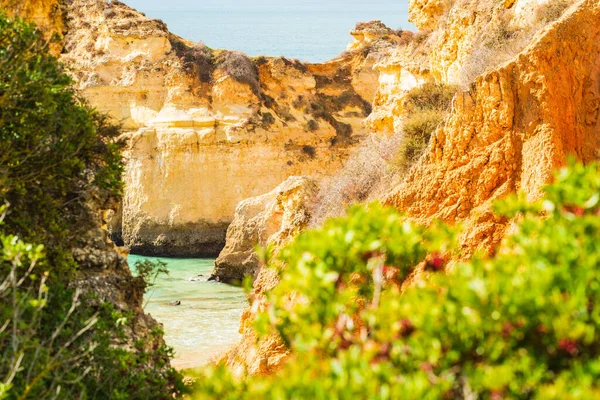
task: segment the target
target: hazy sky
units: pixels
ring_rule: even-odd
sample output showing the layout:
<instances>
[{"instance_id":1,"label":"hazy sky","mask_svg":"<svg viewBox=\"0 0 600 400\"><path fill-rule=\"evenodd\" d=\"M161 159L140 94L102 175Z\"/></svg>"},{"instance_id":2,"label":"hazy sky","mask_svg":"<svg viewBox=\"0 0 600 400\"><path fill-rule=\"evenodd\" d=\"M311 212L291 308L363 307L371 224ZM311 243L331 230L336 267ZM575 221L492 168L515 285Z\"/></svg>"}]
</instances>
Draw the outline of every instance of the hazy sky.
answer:
<instances>
[{"instance_id":1,"label":"hazy sky","mask_svg":"<svg viewBox=\"0 0 600 400\"><path fill-rule=\"evenodd\" d=\"M251 55L281 55L311 61L324 61L342 52L351 39L349 32L359 21L381 20L392 28L415 30L414 26L408 22L408 0L370 0L366 1L348 0L124 0L124 2L153 18L163 19L171 31L189 40L201 41L212 47L244 51Z\"/></svg>"}]
</instances>

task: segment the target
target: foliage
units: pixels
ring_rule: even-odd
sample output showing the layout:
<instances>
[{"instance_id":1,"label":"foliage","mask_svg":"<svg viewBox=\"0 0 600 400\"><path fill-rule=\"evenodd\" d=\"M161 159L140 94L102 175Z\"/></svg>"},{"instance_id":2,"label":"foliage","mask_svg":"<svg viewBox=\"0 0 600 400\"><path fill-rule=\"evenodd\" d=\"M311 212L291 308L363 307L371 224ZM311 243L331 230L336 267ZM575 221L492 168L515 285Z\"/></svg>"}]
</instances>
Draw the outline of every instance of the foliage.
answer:
<instances>
[{"instance_id":1,"label":"foliage","mask_svg":"<svg viewBox=\"0 0 600 400\"><path fill-rule=\"evenodd\" d=\"M89 108L71 87L71 81L55 58L48 53L48 45L34 27L18 19L13 21L0 13L0 178L0 204L8 204L0 225L0 398L13 399L47 398L78 399L166 399L181 391L179 375L167 364L172 351L163 343L161 331L155 331L138 343L129 343L147 321L138 321L141 317L122 311L104 297L76 289L89 273L74 260L72 248L86 247L95 252L94 244L87 243L86 235L98 231L98 209L107 207L117 200L121 187L121 130L104 116ZM144 292L144 280L122 276L115 277L124 292ZM101 286L102 278L92 283Z\"/></svg>"},{"instance_id":2,"label":"foliage","mask_svg":"<svg viewBox=\"0 0 600 400\"><path fill-rule=\"evenodd\" d=\"M447 257L452 255L452 231L438 223L426 229L405 220L397 212L375 205L353 209L346 218L328 221L320 230L304 233L267 263L281 272L281 283L269 294L270 307L259 315L257 326L261 332L278 331L294 355L279 373L270 377L236 378L223 366L210 369L196 382L197 398L348 399L429 399L450 398L592 399L600 397L600 241L600 166L572 165L557 174L555 183L546 188L546 199L529 205L522 197L512 197L496 204L497 213L515 219L514 232L493 255L475 255L470 261L458 262L445 273ZM419 261L425 275L419 280L406 279Z\"/></svg>"},{"instance_id":3,"label":"foliage","mask_svg":"<svg viewBox=\"0 0 600 400\"><path fill-rule=\"evenodd\" d=\"M0 399L59 398L137 399L168 398L170 392L180 390L171 386L180 378L168 365L168 359L173 353L163 344L160 331L152 332L151 339L153 348L146 349L147 343L137 343L135 352L114 346L116 340L124 340L125 330L133 324L132 316L119 313L109 302L93 308L84 306L86 302L95 300L78 291L73 292L57 285L49 287L48 272L34 273L37 264L44 258L44 247L24 243L14 236L0 235L2 272L0 276Z\"/></svg>"},{"instance_id":4,"label":"foliage","mask_svg":"<svg viewBox=\"0 0 600 400\"><path fill-rule=\"evenodd\" d=\"M137 261L134 267L138 277L141 277L146 284L147 287L153 287L156 280L159 275L168 275L169 271L165 262L158 260L153 261L151 260L146 260L142 261Z\"/></svg>"},{"instance_id":5,"label":"foliage","mask_svg":"<svg viewBox=\"0 0 600 400\"><path fill-rule=\"evenodd\" d=\"M184 68L189 72L194 72L202 83L209 83L212 81L212 77L215 67L215 58L212 49L200 42L191 47L185 44L184 42L177 38L172 37L170 40L173 48L178 56L182 59Z\"/></svg>"},{"instance_id":6,"label":"foliage","mask_svg":"<svg viewBox=\"0 0 600 400\"><path fill-rule=\"evenodd\" d=\"M260 87L257 68L250 58L241 52L235 51L227 51L220 55L218 62L218 66L236 81L249 85L257 95L259 93Z\"/></svg>"},{"instance_id":7,"label":"foliage","mask_svg":"<svg viewBox=\"0 0 600 400\"><path fill-rule=\"evenodd\" d=\"M402 132L386 137L372 135L365 139L347 160L342 170L322 186L313 215L313 225L320 225L326 218L342 216L350 204L372 200L383 190L388 190L395 182L400 180L404 172L416 162L428 145L431 135L443 120L448 111L457 87L432 82L428 82L409 91L404 102L405 116L403 123Z\"/></svg>"},{"instance_id":8,"label":"foliage","mask_svg":"<svg viewBox=\"0 0 600 400\"><path fill-rule=\"evenodd\" d=\"M18 20L13 22L0 13L0 149L0 205L8 202L11 206L4 225L7 230L29 241L45 244L50 261L57 261L51 273L55 275L68 274L76 267L70 255L73 221L69 216L85 213L84 203L94 199L99 202L108 201L120 192L122 168L120 150L123 144L117 138L121 131L103 115L89 109L71 87L71 81L62 68L48 52L48 46L34 27ZM79 222L85 228L83 217Z\"/></svg>"},{"instance_id":9,"label":"foliage","mask_svg":"<svg viewBox=\"0 0 600 400\"><path fill-rule=\"evenodd\" d=\"M451 102L457 90L455 86L432 82L428 82L416 87L407 94L405 102L406 117L403 123L402 134L402 142L395 161L398 168L402 170L406 170L416 162L428 145L432 134L439 125L444 119L451 105Z\"/></svg>"}]
</instances>

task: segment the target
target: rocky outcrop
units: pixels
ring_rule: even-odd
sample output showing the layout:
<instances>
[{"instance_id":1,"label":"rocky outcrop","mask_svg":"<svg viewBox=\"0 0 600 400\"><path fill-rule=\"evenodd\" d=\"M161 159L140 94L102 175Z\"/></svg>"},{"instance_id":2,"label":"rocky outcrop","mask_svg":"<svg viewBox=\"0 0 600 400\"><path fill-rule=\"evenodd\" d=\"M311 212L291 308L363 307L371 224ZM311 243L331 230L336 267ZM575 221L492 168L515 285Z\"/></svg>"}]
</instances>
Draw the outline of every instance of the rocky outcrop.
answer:
<instances>
[{"instance_id":1,"label":"rocky outcrop","mask_svg":"<svg viewBox=\"0 0 600 400\"><path fill-rule=\"evenodd\" d=\"M242 339L225 354L220 361L227 364L235 373L266 374L276 371L288 356L288 352L276 334L259 338L256 334L254 327L255 318L257 313L265 310L268 304L265 293L276 286L280 280L277 273L270 269L260 267L254 249L257 244L263 246L273 245L272 249L279 249L296 236L309 225L319 189L315 179L304 177L291 177L270 193L242 202L236 211L236 217L228 230L227 245L217 260L214 275L227 277L237 273L236 280L252 274L255 278L253 283L252 306L245 310L241 317L240 328Z\"/></svg>"},{"instance_id":2,"label":"rocky outcrop","mask_svg":"<svg viewBox=\"0 0 600 400\"><path fill-rule=\"evenodd\" d=\"M430 44L430 38L428 34L421 33L415 34L406 31L404 44L391 50L375 64L374 68L379 74L376 94L374 98L372 113L365 119L365 124L372 132L389 136L402 131L403 120L405 116L404 103L407 94L413 89L433 79L430 73L427 55Z\"/></svg>"},{"instance_id":3,"label":"rocky outcrop","mask_svg":"<svg viewBox=\"0 0 600 400\"><path fill-rule=\"evenodd\" d=\"M255 277L259 268L259 261L255 250L257 245L264 247L272 245L278 247L309 225L311 213L311 206L314 202L318 193L318 185L314 179L306 177L290 177L275 189L267 194L242 201L236 208L235 216L227 232L226 246L216 260L212 278L224 282L239 282L248 276Z\"/></svg>"},{"instance_id":4,"label":"rocky outcrop","mask_svg":"<svg viewBox=\"0 0 600 400\"><path fill-rule=\"evenodd\" d=\"M491 70L514 57L528 45L539 30L558 17L567 6L576 2L576 0L526 0L482 1L458 0L451 2L447 0L412 0L410 8L415 23L420 29L432 29L430 55L430 69L433 76L441 82L468 86L476 76Z\"/></svg>"},{"instance_id":5,"label":"rocky outcrop","mask_svg":"<svg viewBox=\"0 0 600 400\"><path fill-rule=\"evenodd\" d=\"M465 221L465 235L463 245L469 252L477 248L491 249L502 237L506 224L493 216L491 205L494 200L519 190L524 191L530 201L541 197L541 189L551 178L553 171L564 164L567 156L572 155L585 162L599 158L600 144L600 3L589 0L579 2L558 21L544 29L520 55L497 70L479 77L471 89L458 94L454 100L453 110L445 125L439 128L433 137L428 151L403 182L388 198L387 202L407 212L410 216L426 222L436 218L451 222Z\"/></svg>"},{"instance_id":6,"label":"rocky outcrop","mask_svg":"<svg viewBox=\"0 0 600 400\"><path fill-rule=\"evenodd\" d=\"M68 23L62 60L73 70L79 88L92 105L120 120L129 132L124 198L122 206L122 240L134 253L173 256L215 256L224 246L226 229L233 219L236 206L241 200L270 191L290 176L325 176L339 169L354 145L368 133L361 121L369 115L378 77L373 68L379 54L398 43L401 37L380 23L364 24L352 32L355 38L350 50L329 63L307 64L283 58L248 58L238 53L210 49L201 44L191 43L170 33L161 21L153 20L117 1L72 0L66 10Z\"/></svg>"}]
</instances>

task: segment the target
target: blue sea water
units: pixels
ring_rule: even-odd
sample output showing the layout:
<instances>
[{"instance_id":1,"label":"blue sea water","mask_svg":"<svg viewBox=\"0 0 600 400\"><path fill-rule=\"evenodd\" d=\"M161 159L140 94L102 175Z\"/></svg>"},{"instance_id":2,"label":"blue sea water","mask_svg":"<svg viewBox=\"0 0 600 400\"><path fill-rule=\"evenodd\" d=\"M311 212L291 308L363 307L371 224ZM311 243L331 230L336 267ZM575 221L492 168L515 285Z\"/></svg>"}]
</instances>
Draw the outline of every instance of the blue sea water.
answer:
<instances>
[{"instance_id":1,"label":"blue sea water","mask_svg":"<svg viewBox=\"0 0 600 400\"><path fill-rule=\"evenodd\" d=\"M345 50L352 38L349 33L359 21L381 20L393 29L401 29L415 30L414 26L408 22L408 0L375 0L367 1L345 0L256 0L252 1L236 0L124 0L128 4L152 18L162 19L168 26L171 31L187 39L197 42L201 41L209 47L243 51L249 55L284 56L310 62L322 62L333 58Z\"/></svg>"},{"instance_id":2,"label":"blue sea water","mask_svg":"<svg viewBox=\"0 0 600 400\"><path fill-rule=\"evenodd\" d=\"M247 297L243 289L216 282L208 282L214 263L214 259L187 259L161 258L160 260L166 263L169 274L165 276L159 276L144 297L144 310L163 324L166 343L175 350L174 366L179 369L196 367L207 363L219 355L239 339L239 327L241 314L248 305ZM135 275L135 262L156 259L129 254L128 261ZM181 302L177 307L172 305L174 301Z\"/></svg>"}]
</instances>

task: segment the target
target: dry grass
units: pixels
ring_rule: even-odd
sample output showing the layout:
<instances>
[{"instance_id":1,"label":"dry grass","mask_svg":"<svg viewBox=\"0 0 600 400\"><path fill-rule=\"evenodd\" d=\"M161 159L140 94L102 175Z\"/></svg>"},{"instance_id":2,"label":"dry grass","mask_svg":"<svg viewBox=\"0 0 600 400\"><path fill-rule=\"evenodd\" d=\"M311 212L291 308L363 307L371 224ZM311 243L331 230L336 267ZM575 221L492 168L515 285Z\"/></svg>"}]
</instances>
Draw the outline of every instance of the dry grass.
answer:
<instances>
[{"instance_id":1,"label":"dry grass","mask_svg":"<svg viewBox=\"0 0 600 400\"><path fill-rule=\"evenodd\" d=\"M457 87L430 82L414 89L407 94L405 102L406 116L403 126L403 131L389 137L381 137L369 136L354 152L345 164L342 170L322 186L313 214L313 224L318 225L328 218L343 215L350 204L376 199L380 193L386 191L396 181L400 181L405 172L420 158L429 143L431 135L444 119L451 104L452 98L456 92Z\"/></svg>"},{"instance_id":2,"label":"dry grass","mask_svg":"<svg viewBox=\"0 0 600 400\"><path fill-rule=\"evenodd\" d=\"M574 3L574 0L549 0L548 3L539 5L535 12L535 19L532 25L526 28L512 28L513 11L505 9L502 4L488 1L480 2L480 15L489 15L489 20L487 25L483 27L470 56L463 65L460 80L460 85L466 88L479 76L510 60L524 49L541 29L558 19L570 5Z\"/></svg>"},{"instance_id":3,"label":"dry grass","mask_svg":"<svg viewBox=\"0 0 600 400\"><path fill-rule=\"evenodd\" d=\"M416 162L426 148L434 131L444 119L451 105L452 99L457 90L457 87L433 82L428 82L412 90L407 94L404 106L406 111L406 117L403 124L402 140L397 152L395 163L398 170L406 170Z\"/></svg>"},{"instance_id":4,"label":"dry grass","mask_svg":"<svg viewBox=\"0 0 600 400\"><path fill-rule=\"evenodd\" d=\"M312 225L319 226L325 219L343 215L350 204L369 200L383 182L388 182L398 172L394 164L396 152L400 146L402 138L399 134L389 137L369 137L355 150L339 173L329 179L322 187L319 194L317 203L313 212Z\"/></svg>"},{"instance_id":5,"label":"dry grass","mask_svg":"<svg viewBox=\"0 0 600 400\"><path fill-rule=\"evenodd\" d=\"M548 3L541 4L536 11L536 19L541 22L549 23L554 21L561 17L567 8L572 4L573 4L573 0L549 0Z\"/></svg>"},{"instance_id":6,"label":"dry grass","mask_svg":"<svg viewBox=\"0 0 600 400\"><path fill-rule=\"evenodd\" d=\"M227 51L220 56L218 62L218 67L238 82L250 85L255 93L259 94L260 88L257 68L250 58L241 52L235 51Z\"/></svg>"}]
</instances>

